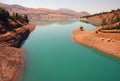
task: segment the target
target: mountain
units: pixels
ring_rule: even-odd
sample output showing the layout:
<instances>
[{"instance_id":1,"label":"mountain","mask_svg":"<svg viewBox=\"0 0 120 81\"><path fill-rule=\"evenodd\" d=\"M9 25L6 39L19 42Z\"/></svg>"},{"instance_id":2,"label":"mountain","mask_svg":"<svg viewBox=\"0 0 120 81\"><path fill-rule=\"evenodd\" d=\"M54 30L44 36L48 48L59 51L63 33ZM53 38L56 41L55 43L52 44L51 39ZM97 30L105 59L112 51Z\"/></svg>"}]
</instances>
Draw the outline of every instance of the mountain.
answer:
<instances>
[{"instance_id":1,"label":"mountain","mask_svg":"<svg viewBox=\"0 0 120 81\"><path fill-rule=\"evenodd\" d=\"M91 14L85 11L83 11L78 13L80 17L87 16Z\"/></svg>"},{"instance_id":2,"label":"mountain","mask_svg":"<svg viewBox=\"0 0 120 81\"><path fill-rule=\"evenodd\" d=\"M61 8L57 10L65 13L68 13L72 15L79 13L77 12L69 9Z\"/></svg>"},{"instance_id":3,"label":"mountain","mask_svg":"<svg viewBox=\"0 0 120 81\"><path fill-rule=\"evenodd\" d=\"M29 18L29 19L33 20L37 19L41 19L45 20L54 19L59 20L71 18L78 18L82 16L86 16L90 14L86 12L87 13L82 12L78 12L68 9L60 8L62 9L55 10L44 8L29 8L21 6L16 4L12 5L4 4L5 3L0 3L0 7L4 8L10 12L11 15L13 12L16 12L20 14L27 14Z\"/></svg>"},{"instance_id":4,"label":"mountain","mask_svg":"<svg viewBox=\"0 0 120 81\"><path fill-rule=\"evenodd\" d=\"M78 18L81 17L91 15L89 13L85 11L79 12L73 10L62 8L61 8L57 10L65 13L68 13L72 15L73 15Z\"/></svg>"}]
</instances>

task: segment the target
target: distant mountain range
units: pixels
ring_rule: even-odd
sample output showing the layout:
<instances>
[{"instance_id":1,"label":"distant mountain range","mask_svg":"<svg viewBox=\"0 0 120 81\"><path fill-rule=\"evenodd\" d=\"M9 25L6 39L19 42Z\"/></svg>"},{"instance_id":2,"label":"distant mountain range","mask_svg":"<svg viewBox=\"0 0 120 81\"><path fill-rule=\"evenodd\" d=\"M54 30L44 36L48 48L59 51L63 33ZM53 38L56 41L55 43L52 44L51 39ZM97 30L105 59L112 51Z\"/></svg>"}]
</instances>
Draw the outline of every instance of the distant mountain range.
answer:
<instances>
[{"instance_id":1,"label":"distant mountain range","mask_svg":"<svg viewBox=\"0 0 120 81\"><path fill-rule=\"evenodd\" d=\"M48 20L51 19L49 20L53 19L56 20L63 19L74 18L78 18L84 16L91 15L87 12L83 11L84 12L79 12L72 10L63 8L55 10L43 8L29 8L21 6L16 4L12 5L4 4L5 3L0 3L0 7L4 8L10 12L11 15L14 11L16 14L16 12L20 14L27 14L29 18L29 19L33 20L40 19Z\"/></svg>"}]
</instances>

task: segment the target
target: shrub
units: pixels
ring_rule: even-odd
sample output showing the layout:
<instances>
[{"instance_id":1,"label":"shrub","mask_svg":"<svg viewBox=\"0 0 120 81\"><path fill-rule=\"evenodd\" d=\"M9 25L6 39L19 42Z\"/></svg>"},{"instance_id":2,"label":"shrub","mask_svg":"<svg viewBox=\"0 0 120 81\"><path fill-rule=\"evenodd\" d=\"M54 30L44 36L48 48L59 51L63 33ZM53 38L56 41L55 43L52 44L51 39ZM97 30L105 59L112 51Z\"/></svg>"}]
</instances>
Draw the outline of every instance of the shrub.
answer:
<instances>
[{"instance_id":1,"label":"shrub","mask_svg":"<svg viewBox=\"0 0 120 81\"><path fill-rule=\"evenodd\" d=\"M82 26L80 26L80 30L83 31L84 29L84 27Z\"/></svg>"},{"instance_id":2,"label":"shrub","mask_svg":"<svg viewBox=\"0 0 120 81\"><path fill-rule=\"evenodd\" d=\"M28 16L26 14L23 16L17 13L13 13L13 16L12 14L11 19L15 20L16 21L20 21L22 23L28 23L29 21Z\"/></svg>"},{"instance_id":3,"label":"shrub","mask_svg":"<svg viewBox=\"0 0 120 81\"><path fill-rule=\"evenodd\" d=\"M0 8L0 20L5 21L7 21L7 19L9 16L9 12L2 8Z\"/></svg>"},{"instance_id":4,"label":"shrub","mask_svg":"<svg viewBox=\"0 0 120 81\"><path fill-rule=\"evenodd\" d=\"M101 25L103 26L107 24L106 19L104 17L102 20L102 24Z\"/></svg>"},{"instance_id":5,"label":"shrub","mask_svg":"<svg viewBox=\"0 0 120 81\"><path fill-rule=\"evenodd\" d=\"M27 23L29 23L29 20L27 15L25 13L24 17L24 21Z\"/></svg>"}]
</instances>

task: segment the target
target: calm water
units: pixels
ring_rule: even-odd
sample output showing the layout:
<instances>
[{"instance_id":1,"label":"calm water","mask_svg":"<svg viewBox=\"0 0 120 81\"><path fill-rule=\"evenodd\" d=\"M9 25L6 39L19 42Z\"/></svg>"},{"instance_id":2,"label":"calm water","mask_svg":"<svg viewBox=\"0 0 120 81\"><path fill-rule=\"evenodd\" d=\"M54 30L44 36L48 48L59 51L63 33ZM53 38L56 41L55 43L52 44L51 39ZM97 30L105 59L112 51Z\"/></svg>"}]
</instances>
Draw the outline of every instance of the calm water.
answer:
<instances>
[{"instance_id":1,"label":"calm water","mask_svg":"<svg viewBox=\"0 0 120 81\"><path fill-rule=\"evenodd\" d=\"M23 47L24 48L26 53L25 56L25 68L20 78L20 81L120 81L120 60L102 53L93 49L80 45L77 44L72 41L72 31L76 29L81 25L87 30L93 30L95 27L92 25L80 22L70 22L72 23L57 24L53 24L42 26L37 26L35 30L31 34L24 44Z\"/></svg>"}]
</instances>

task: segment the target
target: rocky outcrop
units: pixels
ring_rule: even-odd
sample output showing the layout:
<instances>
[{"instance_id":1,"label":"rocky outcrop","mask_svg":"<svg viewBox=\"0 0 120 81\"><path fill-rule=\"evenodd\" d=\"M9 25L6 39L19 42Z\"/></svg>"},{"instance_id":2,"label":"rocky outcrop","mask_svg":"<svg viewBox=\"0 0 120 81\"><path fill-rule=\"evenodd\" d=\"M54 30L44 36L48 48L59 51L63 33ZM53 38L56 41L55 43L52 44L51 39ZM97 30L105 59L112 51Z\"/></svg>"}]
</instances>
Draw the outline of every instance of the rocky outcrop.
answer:
<instances>
[{"instance_id":1,"label":"rocky outcrop","mask_svg":"<svg viewBox=\"0 0 120 81\"><path fill-rule=\"evenodd\" d=\"M34 30L35 26L36 25L30 24L27 25L20 28L15 29L15 31L7 32L7 33L0 36L0 81L16 81L18 78L24 66L24 50L23 50L19 48L21 45L23 41L25 41L29 35L31 31L32 32ZM15 48L16 47L18 48Z\"/></svg>"},{"instance_id":2,"label":"rocky outcrop","mask_svg":"<svg viewBox=\"0 0 120 81\"><path fill-rule=\"evenodd\" d=\"M23 68L24 62L24 55L23 57L24 52L23 50L19 48L21 46L22 42L26 40L30 33L30 32L34 30L35 26L36 25L30 24L29 23L29 19L28 21L27 15L23 16L18 14L11 16L10 16L9 12L2 8L0 8L0 81L16 81Z\"/></svg>"},{"instance_id":3,"label":"rocky outcrop","mask_svg":"<svg viewBox=\"0 0 120 81\"><path fill-rule=\"evenodd\" d=\"M20 28L18 29L14 32L9 32L4 35L3 34L0 38L0 44L4 44L5 42L5 46L16 47L20 47L22 42L26 39L27 39L27 38L30 33L29 29Z\"/></svg>"},{"instance_id":4,"label":"rocky outcrop","mask_svg":"<svg viewBox=\"0 0 120 81\"><path fill-rule=\"evenodd\" d=\"M24 53L22 49L12 48L14 47L9 47L1 45L0 46L0 81L16 81L18 77L21 72L22 68L23 70L24 62L24 58L23 60L24 56L23 58Z\"/></svg>"}]
</instances>

